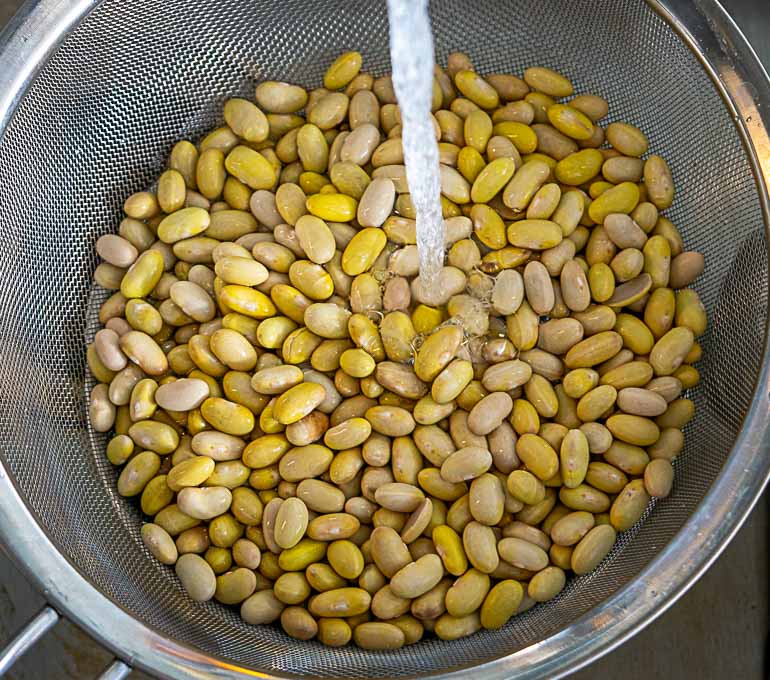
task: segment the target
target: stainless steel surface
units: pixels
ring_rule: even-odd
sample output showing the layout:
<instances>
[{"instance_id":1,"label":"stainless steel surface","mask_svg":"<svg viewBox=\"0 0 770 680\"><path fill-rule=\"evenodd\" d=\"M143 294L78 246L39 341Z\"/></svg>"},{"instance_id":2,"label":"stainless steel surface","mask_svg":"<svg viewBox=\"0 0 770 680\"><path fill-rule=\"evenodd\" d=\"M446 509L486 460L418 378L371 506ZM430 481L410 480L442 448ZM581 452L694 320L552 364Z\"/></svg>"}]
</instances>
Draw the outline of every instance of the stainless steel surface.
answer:
<instances>
[{"instance_id":1,"label":"stainless steel surface","mask_svg":"<svg viewBox=\"0 0 770 680\"><path fill-rule=\"evenodd\" d=\"M0 650L0 677L4 676L11 668L28 650L34 646L41 637L57 623L59 616L51 607L45 607L39 614L32 619L4 649Z\"/></svg>"},{"instance_id":2,"label":"stainless steel surface","mask_svg":"<svg viewBox=\"0 0 770 680\"><path fill-rule=\"evenodd\" d=\"M115 661L99 678L98 680L123 680L129 676L131 672L131 667L120 661Z\"/></svg>"},{"instance_id":3,"label":"stainless steel surface","mask_svg":"<svg viewBox=\"0 0 770 680\"><path fill-rule=\"evenodd\" d=\"M493 3L433 3L438 54L460 46L469 51L480 69L520 69L530 62L565 68L581 87L601 92L612 101L611 117L637 121L671 160L680 192L671 216L692 246L707 252L708 274L698 287L712 316L712 330L705 339L704 384L695 392L700 414L688 428L688 449L678 462L675 494L649 511L648 521L627 534L596 574L575 580L560 598L517 619L500 633L488 633L450 644L431 641L390 654L328 649L292 641L273 629L247 627L223 607L191 605L169 571L152 563L138 540L139 514L114 493L114 472L103 459L101 440L85 430L82 342L95 314L89 296L95 237L116 227L122 196L151 182L175 138L196 135L215 122L218 103L226 94L249 91L252 81L275 76L316 83L330 57L341 49L365 45L366 63L375 71L386 66L384 8L378 3L325 2L322 26L307 3L178 3L172 16L161 1L102 2L30 82L47 55L91 4L42 1L20 21L0 55L0 131L14 112L0 145L0 179L8 189L0 202L7 254L0 265L2 369L0 533L33 579L58 608L119 654L166 678L205 672L208 677L229 677L251 665L270 675L371 676L455 674L471 664L479 677L558 677L613 647L660 613L712 562L746 516L765 482L768 409L766 204L768 144L766 129L770 98L766 76L735 28L716 3L675 1L650 5L676 24L693 53L656 13L640 2L555 4L551 14L526 1L500 14ZM541 45L559 45L559 51L543 53Z\"/></svg>"}]
</instances>

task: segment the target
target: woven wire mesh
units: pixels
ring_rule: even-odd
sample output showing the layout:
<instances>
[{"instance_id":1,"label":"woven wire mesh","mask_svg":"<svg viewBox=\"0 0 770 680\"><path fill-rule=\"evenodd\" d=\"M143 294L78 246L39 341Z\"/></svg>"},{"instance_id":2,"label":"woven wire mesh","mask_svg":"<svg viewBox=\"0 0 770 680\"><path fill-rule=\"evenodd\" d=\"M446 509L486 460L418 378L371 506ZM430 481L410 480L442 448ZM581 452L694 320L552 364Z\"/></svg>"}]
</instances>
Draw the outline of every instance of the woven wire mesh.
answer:
<instances>
[{"instance_id":1,"label":"woven wire mesh","mask_svg":"<svg viewBox=\"0 0 770 680\"><path fill-rule=\"evenodd\" d=\"M511 2L441 0L431 4L438 59L457 48L469 52L479 72L520 72L535 63L563 70L582 92L597 92L610 101L610 120L627 120L640 126L671 164L678 196L668 215L683 233L688 248L706 253L707 271L696 284L710 314L711 329L703 338L702 382L693 395L699 411L687 429L686 451L677 461L674 495L650 508L642 523L621 536L612 554L593 574L573 580L558 598L515 619L501 631L483 633L452 643L430 640L395 652L381 653L292 641L276 628L246 626L234 611L217 604L195 604L186 597L171 570L152 560L139 539L140 512L115 493L115 472L104 456L104 438L89 431L86 417L85 338L96 329L96 299L92 292L95 239L117 229L123 197L150 185L162 170L171 145L180 138L196 139L220 121L221 102L228 96L252 93L254 84L269 77L315 86L333 57L347 48L362 51L366 70L379 74L388 70L386 13L384 2L333 0L238 1L104 0L63 44L20 103L0 145L0 214L5 252L0 260L0 430L4 457L29 504L61 551L102 591L146 624L200 649L267 672L326 677L408 676L450 670L496 658L533 644L561 630L633 578L685 523L722 467L751 401L762 343L767 291L766 245L754 178L734 126L716 91L696 59L663 20L641 1Z\"/></svg>"}]
</instances>

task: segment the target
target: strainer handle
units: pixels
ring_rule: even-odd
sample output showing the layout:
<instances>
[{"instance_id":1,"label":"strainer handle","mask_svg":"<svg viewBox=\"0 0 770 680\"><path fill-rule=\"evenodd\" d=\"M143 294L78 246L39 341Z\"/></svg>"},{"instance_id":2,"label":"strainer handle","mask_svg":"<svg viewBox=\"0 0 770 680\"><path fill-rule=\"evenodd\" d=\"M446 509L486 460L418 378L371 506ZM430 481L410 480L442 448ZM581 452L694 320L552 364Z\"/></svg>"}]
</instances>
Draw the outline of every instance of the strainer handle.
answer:
<instances>
[{"instance_id":1,"label":"strainer handle","mask_svg":"<svg viewBox=\"0 0 770 680\"><path fill-rule=\"evenodd\" d=\"M59 615L53 608L46 606L30 621L6 647L0 650L0 679L4 676L16 662L20 658L49 630L59 621ZM115 660L97 680L122 680L130 674L132 668L119 660Z\"/></svg>"},{"instance_id":2,"label":"strainer handle","mask_svg":"<svg viewBox=\"0 0 770 680\"><path fill-rule=\"evenodd\" d=\"M51 607L44 607L25 627L0 653L0 678L4 675L14 664L30 648L49 630L59 621L59 614Z\"/></svg>"},{"instance_id":3,"label":"strainer handle","mask_svg":"<svg viewBox=\"0 0 770 680\"><path fill-rule=\"evenodd\" d=\"M104 672L99 678L98 680L122 680L128 677L132 670L131 667L119 660L115 660Z\"/></svg>"}]
</instances>

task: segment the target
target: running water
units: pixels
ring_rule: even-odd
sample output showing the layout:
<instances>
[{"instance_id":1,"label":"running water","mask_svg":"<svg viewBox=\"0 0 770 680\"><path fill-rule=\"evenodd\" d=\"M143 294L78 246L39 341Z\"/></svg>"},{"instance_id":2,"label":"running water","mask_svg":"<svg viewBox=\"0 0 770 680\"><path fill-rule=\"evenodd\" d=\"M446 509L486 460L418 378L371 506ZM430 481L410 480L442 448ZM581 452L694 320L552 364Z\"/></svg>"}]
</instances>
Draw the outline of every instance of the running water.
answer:
<instances>
[{"instance_id":1,"label":"running water","mask_svg":"<svg viewBox=\"0 0 770 680\"><path fill-rule=\"evenodd\" d=\"M416 228L420 275L426 286L430 287L443 266L444 256L444 225L440 200L439 155L431 114L431 103L434 75L434 57L433 40L427 8L427 0L388 0L390 31L390 45L393 80L401 114L403 151L410 194L416 213Z\"/></svg>"}]
</instances>

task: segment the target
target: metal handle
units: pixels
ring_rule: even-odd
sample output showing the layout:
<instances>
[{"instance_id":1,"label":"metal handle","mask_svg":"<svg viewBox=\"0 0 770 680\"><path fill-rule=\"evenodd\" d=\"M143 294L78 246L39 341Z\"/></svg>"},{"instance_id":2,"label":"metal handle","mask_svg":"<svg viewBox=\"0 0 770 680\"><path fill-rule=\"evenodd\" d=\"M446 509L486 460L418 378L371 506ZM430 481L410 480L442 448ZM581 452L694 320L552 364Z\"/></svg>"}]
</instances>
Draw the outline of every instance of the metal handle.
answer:
<instances>
[{"instance_id":1,"label":"metal handle","mask_svg":"<svg viewBox=\"0 0 770 680\"><path fill-rule=\"evenodd\" d=\"M44 607L7 646L0 651L0 679L8 672L18 659L22 657L41 637L57 623L60 617L52 607ZM124 680L131 672L132 668L119 660L115 660L97 680Z\"/></svg>"},{"instance_id":2,"label":"metal handle","mask_svg":"<svg viewBox=\"0 0 770 680\"><path fill-rule=\"evenodd\" d=\"M58 613L50 607L45 607L38 615L29 622L26 626L0 653L0 678L4 675L25 652L31 647L51 628L56 624L59 619Z\"/></svg>"},{"instance_id":3,"label":"metal handle","mask_svg":"<svg viewBox=\"0 0 770 680\"><path fill-rule=\"evenodd\" d=\"M122 680L127 677L131 672L132 668L119 660L115 660L104 672L99 678L98 680Z\"/></svg>"}]
</instances>

